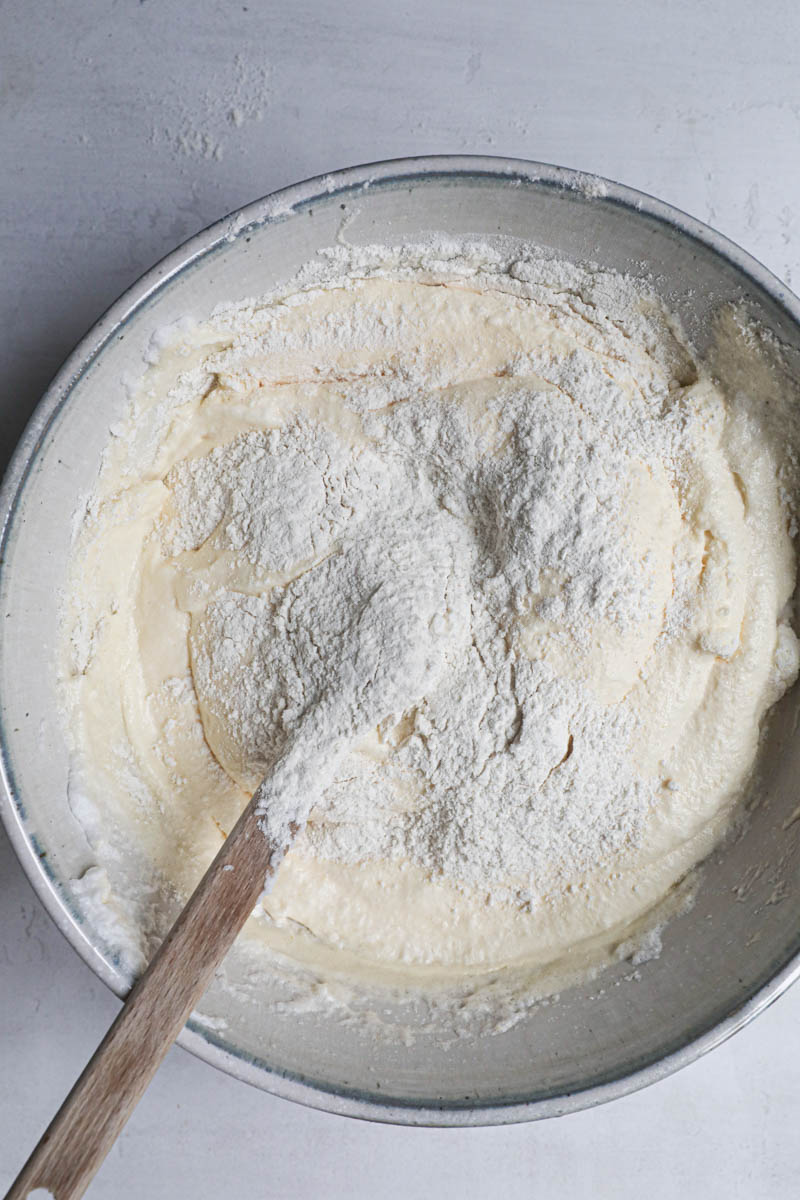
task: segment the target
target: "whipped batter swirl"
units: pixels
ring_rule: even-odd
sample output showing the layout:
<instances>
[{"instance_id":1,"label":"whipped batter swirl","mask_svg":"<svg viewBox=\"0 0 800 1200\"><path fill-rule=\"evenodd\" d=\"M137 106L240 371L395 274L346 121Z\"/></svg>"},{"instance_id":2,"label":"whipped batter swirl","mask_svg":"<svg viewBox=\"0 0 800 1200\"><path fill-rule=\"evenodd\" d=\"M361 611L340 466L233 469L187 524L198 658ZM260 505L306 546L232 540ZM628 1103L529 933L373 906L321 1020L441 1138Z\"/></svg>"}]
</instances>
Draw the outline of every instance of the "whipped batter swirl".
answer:
<instances>
[{"instance_id":1,"label":"whipped batter swirl","mask_svg":"<svg viewBox=\"0 0 800 1200\"><path fill-rule=\"evenodd\" d=\"M726 388L705 372L655 299L629 280L544 259L534 252L454 247L362 252L278 296L226 308L182 336L145 381L127 434L114 440L76 550L72 649L73 720L87 773L112 820L134 830L159 879L186 895L251 793L312 717L321 743L337 747L308 781L317 790L309 822L284 860L264 909L266 942L302 960L332 953L355 970L434 978L522 963L545 965L582 947L610 945L644 917L719 838L754 766L762 716L797 675L797 648L786 614L796 574L787 498L792 472L754 394Z\"/></svg>"}]
</instances>

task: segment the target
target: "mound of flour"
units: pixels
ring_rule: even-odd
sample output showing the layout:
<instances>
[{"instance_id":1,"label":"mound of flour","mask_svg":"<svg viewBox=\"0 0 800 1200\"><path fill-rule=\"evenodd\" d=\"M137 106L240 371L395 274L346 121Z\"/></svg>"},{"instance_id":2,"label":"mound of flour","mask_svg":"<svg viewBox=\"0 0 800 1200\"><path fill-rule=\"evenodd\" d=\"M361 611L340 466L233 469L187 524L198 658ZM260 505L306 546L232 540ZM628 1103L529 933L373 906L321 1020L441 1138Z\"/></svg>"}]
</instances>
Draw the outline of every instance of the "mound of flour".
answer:
<instances>
[{"instance_id":1,"label":"mound of flour","mask_svg":"<svg viewBox=\"0 0 800 1200\"><path fill-rule=\"evenodd\" d=\"M558 387L542 384L534 356L514 364L508 376L483 382L479 401L486 419L477 427L459 387L437 388L426 363L399 375L354 381L345 401L360 415L366 437L354 440L306 416L296 415L276 429L248 431L204 456L179 462L167 476L174 509L161 534L167 553L209 552L222 557L236 583L222 583L197 601L191 627L192 670L208 742L228 773L252 790L308 728L325 752L302 777L317 802L307 836L316 855L348 862L407 858L456 883L484 886L488 878L504 879L515 898L525 897L530 883L575 877L638 840L661 781L639 778L629 760L635 717L624 705L602 705L585 683L524 652L518 619L541 621L581 646L599 625L622 631L649 615L654 603L648 562L633 551L626 533L626 482L632 462L657 461L679 474L687 414L660 393L624 390L598 371L594 357L574 354L558 366ZM343 336L368 345L382 336L367 310ZM229 386L244 367L246 352L226 351L220 362ZM355 672L345 690L337 683L344 663ZM252 354L244 312L240 331L247 354Z\"/></svg>"}]
</instances>

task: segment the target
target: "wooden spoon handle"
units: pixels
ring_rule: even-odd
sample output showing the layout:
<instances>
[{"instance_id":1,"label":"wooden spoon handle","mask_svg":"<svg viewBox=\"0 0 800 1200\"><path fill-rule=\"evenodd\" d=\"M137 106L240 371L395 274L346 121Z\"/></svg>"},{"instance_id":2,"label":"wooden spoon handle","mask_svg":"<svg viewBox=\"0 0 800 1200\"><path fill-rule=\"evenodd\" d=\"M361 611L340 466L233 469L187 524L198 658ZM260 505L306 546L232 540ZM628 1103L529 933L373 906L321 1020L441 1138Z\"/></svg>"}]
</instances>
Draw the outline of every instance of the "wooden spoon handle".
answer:
<instances>
[{"instance_id":1,"label":"wooden spoon handle","mask_svg":"<svg viewBox=\"0 0 800 1200\"><path fill-rule=\"evenodd\" d=\"M47 1188L56 1200L76 1200L81 1197L237 935L261 894L273 848L258 825L255 794L147 969L130 994L125 1005L8 1192L5 1200L23 1200L34 1187Z\"/></svg>"}]
</instances>

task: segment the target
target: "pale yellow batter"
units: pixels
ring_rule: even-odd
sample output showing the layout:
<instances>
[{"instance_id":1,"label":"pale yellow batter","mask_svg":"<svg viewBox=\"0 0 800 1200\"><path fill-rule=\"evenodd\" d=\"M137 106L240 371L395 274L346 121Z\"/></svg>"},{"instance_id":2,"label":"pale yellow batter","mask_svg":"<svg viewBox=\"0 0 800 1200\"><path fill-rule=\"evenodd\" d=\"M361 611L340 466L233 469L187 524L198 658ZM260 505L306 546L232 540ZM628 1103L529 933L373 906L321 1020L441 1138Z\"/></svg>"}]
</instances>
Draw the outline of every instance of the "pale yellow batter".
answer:
<instances>
[{"instance_id":1,"label":"pale yellow batter","mask_svg":"<svg viewBox=\"0 0 800 1200\"><path fill-rule=\"evenodd\" d=\"M588 447L614 442L621 544L636 573L639 590L607 601L571 599L569 568L518 576L504 630L517 662L527 658L580 710L538 730L520 716L504 752L528 738L531 796L553 785L554 770L576 772L564 795L575 836L549 831L558 861L517 852L493 823L499 853L452 849L428 862L399 810L423 812L427 785L418 765L437 721L433 700L393 715L349 753L333 789L291 851L251 933L295 958L373 975L386 971L425 981L510 965L577 961L584 950L607 951L666 896L722 835L756 758L761 719L797 674L797 647L786 614L796 575L779 446L759 420L758 397L728 394L699 367L656 305L616 279L523 257L514 263L484 262L466 279L441 269L388 267L276 300L233 308L179 335L145 376L129 426L116 431L76 544L65 675L75 750L99 865L134 846L145 866L141 894L114 900L155 927L158 889L186 898L268 765L267 752L247 743L224 697L225 682L199 669L215 628L207 613L223 593L242 611L242 596L276 604L287 583L333 554L340 534L336 522L294 562L256 562L237 547L235 522L185 532L179 508L180 464L228 446L247 431L323 430L355 461L378 495L406 434L401 406L417 404L431 426L431 403L445 405L458 435L477 450L449 449L448 472L474 452L470 477L508 480L515 432L507 413L528 393L551 414L562 412ZM629 829L617 816L605 842L583 838L579 825L612 820L583 777L578 759L604 722L617 742L592 750L600 764L622 762L639 807ZM452 639L446 671L456 672L467 651L459 638L477 610L466 583L448 610ZM360 794L375 794L378 816L400 831L392 841L377 828L362 833L369 855L358 858ZM475 519L455 497L444 505L459 531ZM642 439L665 424L664 451L641 451ZM605 580L604 548L596 539L585 553ZM539 775L536 738L554 741ZM549 512L546 505L530 518L533 539ZM586 541L594 528L588 509L578 532ZM563 471L571 434L552 461ZM357 815L337 828L336 805ZM288 522L285 542L307 536ZM592 863L585 857L596 842L607 847ZM520 800L519 773L507 793ZM571 512L566 496L548 502ZM436 427L443 446L452 427Z\"/></svg>"}]
</instances>

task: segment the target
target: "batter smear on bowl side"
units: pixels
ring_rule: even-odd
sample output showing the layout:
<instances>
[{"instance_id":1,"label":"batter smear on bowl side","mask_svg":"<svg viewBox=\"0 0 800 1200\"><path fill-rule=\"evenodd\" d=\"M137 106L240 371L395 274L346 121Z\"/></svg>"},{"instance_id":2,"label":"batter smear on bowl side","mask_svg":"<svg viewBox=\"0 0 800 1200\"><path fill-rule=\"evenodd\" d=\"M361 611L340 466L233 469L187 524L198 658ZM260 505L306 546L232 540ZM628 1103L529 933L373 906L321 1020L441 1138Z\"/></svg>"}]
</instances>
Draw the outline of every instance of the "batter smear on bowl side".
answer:
<instances>
[{"instance_id":1,"label":"batter smear on bowl side","mask_svg":"<svg viewBox=\"0 0 800 1200\"><path fill-rule=\"evenodd\" d=\"M144 944L161 931L158 896L185 899L258 783L326 688L331 660L368 672L379 661L391 711L375 726L326 708L329 730L359 728L359 735L317 778L315 808L248 929L261 950L365 979L431 986L510 968L536 970L600 960L648 919L726 830L756 761L761 719L797 676L798 655L787 607L795 586L792 405L762 395L774 383L755 335L728 312L719 326L732 354L755 366L720 382L697 357L669 314L641 282L547 258L535 249L441 242L398 249L337 247L277 295L221 307L209 318L171 330L137 392L129 421L113 431L97 485L78 528L66 621L65 684L81 815L101 869L133 850L142 864L139 890L113 899Z\"/></svg>"}]
</instances>

